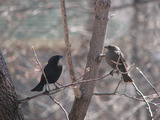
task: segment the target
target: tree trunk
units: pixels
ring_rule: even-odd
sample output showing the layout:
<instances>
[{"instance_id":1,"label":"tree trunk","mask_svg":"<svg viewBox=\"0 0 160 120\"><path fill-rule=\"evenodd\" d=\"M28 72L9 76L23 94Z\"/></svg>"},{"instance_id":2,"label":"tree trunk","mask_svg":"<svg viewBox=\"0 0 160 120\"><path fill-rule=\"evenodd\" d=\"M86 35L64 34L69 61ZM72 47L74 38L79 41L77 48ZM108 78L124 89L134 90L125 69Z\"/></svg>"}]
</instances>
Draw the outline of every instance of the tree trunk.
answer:
<instances>
[{"instance_id":1,"label":"tree trunk","mask_svg":"<svg viewBox=\"0 0 160 120\"><path fill-rule=\"evenodd\" d=\"M0 120L22 120L24 119L22 114L18 106L17 97L16 93L15 92L14 86L13 86L11 78L8 71L7 66L1 53L1 50L0 52Z\"/></svg>"},{"instance_id":2,"label":"tree trunk","mask_svg":"<svg viewBox=\"0 0 160 120\"><path fill-rule=\"evenodd\" d=\"M89 79L96 78L98 73L100 63L97 63L96 59L99 54L102 53L103 45L104 45L104 41L106 30L108 20L108 16L110 5L111 4L110 0L96 0L95 5L95 19L93 29L94 30L90 42L90 49L88 54L86 67L85 69L86 73L83 78L83 80L87 80ZM75 98L71 111L69 115L70 120L83 120L86 115L91 99L95 85L95 82L89 82L81 84L80 89L82 93L81 97L79 98Z\"/></svg>"}]
</instances>

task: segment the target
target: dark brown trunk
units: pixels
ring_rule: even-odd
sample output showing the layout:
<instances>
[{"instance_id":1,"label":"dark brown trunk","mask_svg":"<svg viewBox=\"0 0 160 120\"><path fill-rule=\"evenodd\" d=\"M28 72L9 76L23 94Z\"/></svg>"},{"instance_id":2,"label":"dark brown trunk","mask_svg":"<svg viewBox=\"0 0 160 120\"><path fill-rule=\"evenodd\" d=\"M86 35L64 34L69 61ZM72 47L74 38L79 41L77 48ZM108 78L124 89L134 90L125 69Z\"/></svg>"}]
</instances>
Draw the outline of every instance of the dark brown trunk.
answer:
<instances>
[{"instance_id":1,"label":"dark brown trunk","mask_svg":"<svg viewBox=\"0 0 160 120\"><path fill-rule=\"evenodd\" d=\"M11 78L8 71L7 66L1 53L1 50L0 53L0 119L3 120L22 120L24 119L22 114L18 106L17 101L17 96L15 92L14 86L13 86Z\"/></svg>"}]
</instances>

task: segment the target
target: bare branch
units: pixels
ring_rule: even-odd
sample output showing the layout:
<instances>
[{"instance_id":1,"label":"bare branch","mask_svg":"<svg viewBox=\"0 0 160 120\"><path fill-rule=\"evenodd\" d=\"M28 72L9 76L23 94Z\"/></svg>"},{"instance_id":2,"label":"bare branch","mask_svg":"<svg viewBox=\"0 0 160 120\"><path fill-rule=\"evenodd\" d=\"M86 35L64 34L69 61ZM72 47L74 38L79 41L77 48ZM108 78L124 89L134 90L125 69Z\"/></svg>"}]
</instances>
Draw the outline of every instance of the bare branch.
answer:
<instances>
[{"instance_id":1,"label":"bare branch","mask_svg":"<svg viewBox=\"0 0 160 120\"><path fill-rule=\"evenodd\" d=\"M116 89L113 93L94 93L94 95L118 95L116 94L121 95L123 95L129 98L140 101L144 101L146 104L148 108L148 110L150 114L151 120L153 120L153 115L150 105L151 104L155 105L157 108L158 105L156 103L150 102L152 100L148 101L147 101L146 97L147 99L147 97L143 95L143 94L138 88L134 82L132 84L134 87L136 91L142 98L142 99L130 96L125 93L126 94L120 94L116 92L118 87L120 83L120 81Z\"/></svg>"},{"instance_id":2,"label":"bare branch","mask_svg":"<svg viewBox=\"0 0 160 120\"><path fill-rule=\"evenodd\" d=\"M73 88L72 86L73 86L83 83L88 82L101 80L106 77L112 74L109 73L99 78L91 79L83 81L80 81L76 82L61 86L61 87L53 89L49 91L45 91L36 95L29 97L28 97L24 99L19 100L18 103L19 104L23 103L24 102L30 101L30 100L35 98L38 97L42 96L47 95L55 94L65 89L70 87Z\"/></svg>"},{"instance_id":3,"label":"bare branch","mask_svg":"<svg viewBox=\"0 0 160 120\"><path fill-rule=\"evenodd\" d=\"M40 62L36 53L36 51L33 45L32 48L32 49L35 56L36 63L39 67L41 70L43 75L44 75L48 88L49 92L50 90L49 83L45 74L42 66Z\"/></svg>"},{"instance_id":4,"label":"bare branch","mask_svg":"<svg viewBox=\"0 0 160 120\"><path fill-rule=\"evenodd\" d=\"M118 68L118 65L122 65L122 63L119 63L121 58L121 55L119 55L118 60L116 62L112 60L112 62L116 64L116 69L122 74L127 74L128 72L129 71L123 72ZM124 63L123 64L125 68L126 68L126 67ZM123 62L123 60L121 61ZM127 70L128 69L126 69L126 70Z\"/></svg>"},{"instance_id":5,"label":"bare branch","mask_svg":"<svg viewBox=\"0 0 160 120\"><path fill-rule=\"evenodd\" d=\"M146 102L142 99L134 97L136 96L131 96L125 93L123 94L116 92L112 92L114 93L94 93L93 95L101 96L104 95L102 96L107 95L117 95L124 96L131 99L143 102ZM159 107L157 103L151 102L151 100L150 100L147 102L157 107ZM148 97L146 96L145 96L146 98Z\"/></svg>"},{"instance_id":6,"label":"bare branch","mask_svg":"<svg viewBox=\"0 0 160 120\"><path fill-rule=\"evenodd\" d=\"M134 82L132 82L132 84L136 90L137 92L137 94L138 92L140 96L141 96L148 107L148 110L150 114L151 120L153 120L153 114L150 106L148 102L143 94L138 88Z\"/></svg>"},{"instance_id":7,"label":"bare branch","mask_svg":"<svg viewBox=\"0 0 160 120\"><path fill-rule=\"evenodd\" d=\"M28 97L24 99L19 100L17 103L18 104L19 104L30 101L30 100L41 96L53 94L57 93L63 90L64 89L66 88L62 88L60 89L54 89L54 92L53 90L47 91L45 91L36 95L29 97Z\"/></svg>"},{"instance_id":8,"label":"bare branch","mask_svg":"<svg viewBox=\"0 0 160 120\"><path fill-rule=\"evenodd\" d=\"M71 54L70 45L71 47L69 40L68 30L67 19L65 4L65 0L60 0L61 11L62 19L63 26L64 32L64 40L66 45L66 49L67 61L69 69L70 77L70 78L72 82L76 82L76 78L74 72L74 70L72 62ZM80 98L81 94L80 89L79 91L78 87L73 87L73 89L74 93L77 98Z\"/></svg>"},{"instance_id":9,"label":"bare branch","mask_svg":"<svg viewBox=\"0 0 160 120\"><path fill-rule=\"evenodd\" d=\"M122 81L123 80L120 80L116 88L113 93L95 93L92 95L116 95L117 93L118 88L120 84Z\"/></svg>"},{"instance_id":10,"label":"bare branch","mask_svg":"<svg viewBox=\"0 0 160 120\"><path fill-rule=\"evenodd\" d=\"M158 92L157 92L155 88L149 80L144 74L137 66L136 68L139 72L145 79L153 89L158 96L160 96Z\"/></svg>"},{"instance_id":11,"label":"bare branch","mask_svg":"<svg viewBox=\"0 0 160 120\"><path fill-rule=\"evenodd\" d=\"M146 96L146 98L153 99L160 98L157 94L153 94ZM160 94L160 92L157 93Z\"/></svg>"},{"instance_id":12,"label":"bare branch","mask_svg":"<svg viewBox=\"0 0 160 120\"><path fill-rule=\"evenodd\" d=\"M53 96L48 95L52 101L53 100L64 112L67 120L69 120L68 113L65 109L57 100L52 97Z\"/></svg>"},{"instance_id":13,"label":"bare branch","mask_svg":"<svg viewBox=\"0 0 160 120\"><path fill-rule=\"evenodd\" d=\"M122 74L127 74L130 69L135 65L133 63L128 70L127 69L127 68L123 60L121 60L122 62L121 64L120 62L120 58L121 59L122 55L120 54L117 61L110 60L112 61L112 62L116 64L116 69ZM118 67L119 65L123 65L122 64L123 63L124 66L127 71L125 71L127 72L122 72Z\"/></svg>"}]
</instances>

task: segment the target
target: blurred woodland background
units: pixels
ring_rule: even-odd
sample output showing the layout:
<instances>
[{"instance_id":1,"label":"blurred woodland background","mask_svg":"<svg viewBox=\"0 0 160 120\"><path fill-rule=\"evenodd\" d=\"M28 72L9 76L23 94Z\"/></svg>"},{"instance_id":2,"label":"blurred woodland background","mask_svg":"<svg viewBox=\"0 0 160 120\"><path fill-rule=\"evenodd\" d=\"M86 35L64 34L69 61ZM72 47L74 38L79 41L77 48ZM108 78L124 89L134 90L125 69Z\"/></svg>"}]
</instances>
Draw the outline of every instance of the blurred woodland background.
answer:
<instances>
[{"instance_id":1,"label":"blurred woodland background","mask_svg":"<svg viewBox=\"0 0 160 120\"><path fill-rule=\"evenodd\" d=\"M34 60L34 55L32 50L32 46L35 46L39 59L44 67L50 57L56 54L60 54L65 57L60 61L63 66L63 72L59 80L59 84L66 84L71 82L69 78L65 56L65 47L63 37L63 29L61 20L60 5L59 0L0 0L0 47L7 63L15 86L16 91L20 99L37 94L30 91L38 82L40 80L41 72L35 72L36 66L32 61ZM155 87L157 91L160 91L160 13L160 0L127 0L123 1L119 0L112 0L110 12L110 19L108 23L107 33L105 41L105 44L114 44L119 46L124 53L128 63L131 64L135 63L135 66L130 70L130 74L141 91L146 95L156 94L151 87L135 67L138 67L145 75ZM72 54L74 65L74 69L77 77L83 74L86 63L86 58L89 47L89 40L91 39L93 22L94 20L94 12L93 1L79 0L66 0L66 4L68 20L69 33L71 44ZM144 102L137 101L124 96L116 95L110 96L93 96L87 115L85 119L86 120L148 120L149 113ZM62 110L51 100L46 96L42 96L22 104L21 106L26 120L64 120L65 116ZM120 79L120 76L115 75L96 82L95 93L108 93L113 92ZM64 107L68 111L70 111L74 98L73 89L69 88L64 91L53 95ZM103 59L99 73L99 76L105 75L112 70L106 63ZM154 117L155 120L160 120L160 110L157 106L151 105ZM129 84L127 84L127 94L132 96L136 95L134 88ZM119 93L123 93L126 85L122 82L118 91ZM152 102L158 102L160 99L156 99Z\"/></svg>"}]
</instances>

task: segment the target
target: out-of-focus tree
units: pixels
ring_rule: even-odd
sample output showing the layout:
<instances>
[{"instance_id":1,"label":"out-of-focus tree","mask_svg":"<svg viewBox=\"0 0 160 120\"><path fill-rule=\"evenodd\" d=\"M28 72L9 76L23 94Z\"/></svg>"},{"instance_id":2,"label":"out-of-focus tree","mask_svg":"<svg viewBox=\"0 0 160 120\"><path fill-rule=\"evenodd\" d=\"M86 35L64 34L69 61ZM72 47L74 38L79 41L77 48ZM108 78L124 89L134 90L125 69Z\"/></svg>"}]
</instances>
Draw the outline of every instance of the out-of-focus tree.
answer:
<instances>
[{"instance_id":1,"label":"out-of-focus tree","mask_svg":"<svg viewBox=\"0 0 160 120\"><path fill-rule=\"evenodd\" d=\"M24 120L21 109L19 108L18 99L18 98L15 91L12 80L11 79L7 66L2 55L1 50L0 52L0 119L3 120Z\"/></svg>"}]
</instances>

